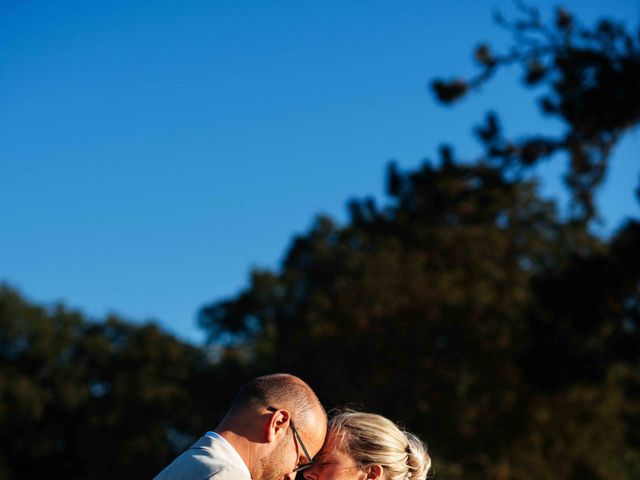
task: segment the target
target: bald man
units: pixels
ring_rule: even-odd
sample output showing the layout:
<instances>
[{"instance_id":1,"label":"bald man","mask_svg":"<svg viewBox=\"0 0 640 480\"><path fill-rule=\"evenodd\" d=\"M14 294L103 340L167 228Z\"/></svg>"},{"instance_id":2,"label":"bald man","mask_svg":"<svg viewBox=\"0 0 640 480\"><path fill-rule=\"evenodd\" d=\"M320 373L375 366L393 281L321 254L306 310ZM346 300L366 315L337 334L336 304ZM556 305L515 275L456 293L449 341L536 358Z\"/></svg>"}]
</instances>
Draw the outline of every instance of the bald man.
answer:
<instances>
[{"instance_id":1,"label":"bald man","mask_svg":"<svg viewBox=\"0 0 640 480\"><path fill-rule=\"evenodd\" d=\"M203 480L207 479L222 480L294 480L296 473L311 466L313 458L321 448L325 438L327 421L326 412L312 389L299 378L288 374L273 374L255 378L242 386L225 416L213 432L208 432L156 476L154 480Z\"/></svg>"}]
</instances>

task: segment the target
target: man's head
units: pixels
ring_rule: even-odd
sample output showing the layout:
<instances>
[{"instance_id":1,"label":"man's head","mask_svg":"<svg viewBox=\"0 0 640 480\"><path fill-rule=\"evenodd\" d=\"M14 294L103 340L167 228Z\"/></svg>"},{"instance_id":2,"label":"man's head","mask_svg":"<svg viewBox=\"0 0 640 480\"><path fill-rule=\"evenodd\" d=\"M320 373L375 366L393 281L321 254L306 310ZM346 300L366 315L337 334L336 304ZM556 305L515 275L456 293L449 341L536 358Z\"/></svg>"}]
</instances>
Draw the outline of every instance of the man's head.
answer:
<instances>
[{"instance_id":1,"label":"man's head","mask_svg":"<svg viewBox=\"0 0 640 480\"><path fill-rule=\"evenodd\" d=\"M326 413L315 394L307 384L297 377L287 374L272 374L253 379L241 387L224 419L216 430L220 432L231 432L235 439L241 438L241 445L236 445L248 466L254 480L280 480L284 478L294 479L296 468L305 465L321 449L326 433Z\"/></svg>"}]
</instances>

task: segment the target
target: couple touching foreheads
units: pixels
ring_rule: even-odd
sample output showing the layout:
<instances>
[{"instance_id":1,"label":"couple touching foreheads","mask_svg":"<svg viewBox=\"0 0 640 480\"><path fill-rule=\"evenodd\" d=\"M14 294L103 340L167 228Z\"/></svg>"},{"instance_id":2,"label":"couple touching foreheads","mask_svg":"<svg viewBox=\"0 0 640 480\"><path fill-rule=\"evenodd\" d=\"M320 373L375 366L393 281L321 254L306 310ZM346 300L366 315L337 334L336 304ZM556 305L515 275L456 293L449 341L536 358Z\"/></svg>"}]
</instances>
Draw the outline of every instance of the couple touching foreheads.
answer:
<instances>
[{"instance_id":1,"label":"couple touching foreheads","mask_svg":"<svg viewBox=\"0 0 640 480\"><path fill-rule=\"evenodd\" d=\"M424 443L386 418L379 415L348 410L339 410L329 418L313 390L299 378L288 374L272 374L253 379L241 387L225 416L214 431L207 433L155 477L155 480L293 480L299 471L308 480L425 480L430 469L431 461Z\"/></svg>"}]
</instances>

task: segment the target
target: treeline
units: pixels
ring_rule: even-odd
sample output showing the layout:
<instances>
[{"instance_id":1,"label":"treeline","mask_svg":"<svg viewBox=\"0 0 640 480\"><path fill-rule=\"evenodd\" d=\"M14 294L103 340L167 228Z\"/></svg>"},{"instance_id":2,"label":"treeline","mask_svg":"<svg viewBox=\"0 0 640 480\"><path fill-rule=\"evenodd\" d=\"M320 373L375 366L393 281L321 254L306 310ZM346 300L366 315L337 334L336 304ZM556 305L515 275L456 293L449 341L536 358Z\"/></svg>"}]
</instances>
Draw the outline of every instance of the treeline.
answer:
<instances>
[{"instance_id":1,"label":"treeline","mask_svg":"<svg viewBox=\"0 0 640 480\"><path fill-rule=\"evenodd\" d=\"M484 153L477 159L458 159L451 147L442 147L439 158L408 172L391 163L387 173L387 197L381 206L369 198L349 202L350 219L343 226L321 216L307 232L293 239L278 270L254 270L249 286L232 298L205 305L198 319L210 338L202 349L182 343L153 325L135 325L113 317L96 323L71 310L34 306L8 287L0 289L0 479L37 478L56 472L70 478L150 478L203 431L213 428L238 385L253 375L284 370L304 377L328 407L349 404L386 415L420 434L431 446L437 478L519 480L631 480L640 478L640 222L630 218L608 239L593 235L591 226L598 213L593 198L607 170L610 153L621 137L640 122L640 105L636 96L640 67L640 37L606 18L588 29L562 9L546 25L535 10L523 6L523 19L499 22L514 33L514 48L502 55L481 44L474 53L481 72L475 78L434 81L434 92L444 103L457 100L510 64L523 66L525 84L545 90L539 102L543 113L562 121L566 129L554 139L534 134L513 141L504 136L497 114L491 112L477 131ZM568 187L574 196L570 216L559 215L554 202L540 197L531 169L539 160L569 158Z\"/></svg>"}]
</instances>

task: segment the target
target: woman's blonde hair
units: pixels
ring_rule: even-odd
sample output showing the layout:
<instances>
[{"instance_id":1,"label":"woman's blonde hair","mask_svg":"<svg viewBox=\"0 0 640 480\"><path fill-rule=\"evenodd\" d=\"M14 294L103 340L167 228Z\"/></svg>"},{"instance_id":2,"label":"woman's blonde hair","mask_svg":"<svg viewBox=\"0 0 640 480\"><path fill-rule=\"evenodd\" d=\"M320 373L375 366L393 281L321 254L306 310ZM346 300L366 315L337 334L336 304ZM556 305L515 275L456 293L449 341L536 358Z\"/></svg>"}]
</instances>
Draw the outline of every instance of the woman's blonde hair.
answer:
<instances>
[{"instance_id":1,"label":"woman's blonde hair","mask_svg":"<svg viewBox=\"0 0 640 480\"><path fill-rule=\"evenodd\" d=\"M355 411L350 409L341 409L332 411L329 422L329 430L333 436L336 448L352 457L356 462L358 466L363 468L376 464L382 467L385 480L423 480L427 478L431 465L431 461L426 444L415 435L397 426L394 422L380 415Z\"/></svg>"}]
</instances>

